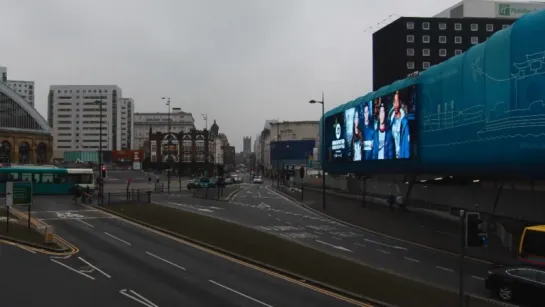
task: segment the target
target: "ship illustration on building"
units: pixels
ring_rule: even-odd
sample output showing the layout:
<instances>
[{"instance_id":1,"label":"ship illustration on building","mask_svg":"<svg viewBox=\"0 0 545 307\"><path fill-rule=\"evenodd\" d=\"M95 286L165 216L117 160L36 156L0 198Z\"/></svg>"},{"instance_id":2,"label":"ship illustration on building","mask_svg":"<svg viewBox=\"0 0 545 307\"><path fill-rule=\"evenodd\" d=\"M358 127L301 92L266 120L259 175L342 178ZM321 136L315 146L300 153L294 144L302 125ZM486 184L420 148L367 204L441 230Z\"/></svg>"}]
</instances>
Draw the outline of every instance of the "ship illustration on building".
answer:
<instances>
[{"instance_id":1,"label":"ship illustration on building","mask_svg":"<svg viewBox=\"0 0 545 307\"><path fill-rule=\"evenodd\" d=\"M433 144L426 145L428 147L441 146L453 146L461 144L483 142L500 139L545 136L545 69L545 51L527 55L525 61L512 63L510 75L506 78L497 78L488 74L484 71L480 56L474 60L471 66L473 78L473 83L468 86L476 88L483 86L497 88L485 92L491 96L482 103L474 103L473 105L460 110L454 100L435 105L437 112L425 114L422 123L423 132L427 138L434 140ZM459 104L467 106L467 102ZM496 95L499 101L494 101ZM477 100L477 97L470 97Z\"/></svg>"}]
</instances>

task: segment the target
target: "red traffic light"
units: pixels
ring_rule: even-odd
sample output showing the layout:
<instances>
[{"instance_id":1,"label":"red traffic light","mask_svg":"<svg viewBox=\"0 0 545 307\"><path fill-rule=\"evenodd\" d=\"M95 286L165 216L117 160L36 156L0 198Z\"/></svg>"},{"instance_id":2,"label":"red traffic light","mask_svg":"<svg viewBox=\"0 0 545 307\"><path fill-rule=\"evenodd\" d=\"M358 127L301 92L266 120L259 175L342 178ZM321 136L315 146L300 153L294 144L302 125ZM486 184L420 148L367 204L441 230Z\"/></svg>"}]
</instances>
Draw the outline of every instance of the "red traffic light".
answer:
<instances>
[{"instance_id":1,"label":"red traffic light","mask_svg":"<svg viewBox=\"0 0 545 307\"><path fill-rule=\"evenodd\" d=\"M106 169L106 167L102 167L102 170L105 171Z\"/></svg>"}]
</instances>

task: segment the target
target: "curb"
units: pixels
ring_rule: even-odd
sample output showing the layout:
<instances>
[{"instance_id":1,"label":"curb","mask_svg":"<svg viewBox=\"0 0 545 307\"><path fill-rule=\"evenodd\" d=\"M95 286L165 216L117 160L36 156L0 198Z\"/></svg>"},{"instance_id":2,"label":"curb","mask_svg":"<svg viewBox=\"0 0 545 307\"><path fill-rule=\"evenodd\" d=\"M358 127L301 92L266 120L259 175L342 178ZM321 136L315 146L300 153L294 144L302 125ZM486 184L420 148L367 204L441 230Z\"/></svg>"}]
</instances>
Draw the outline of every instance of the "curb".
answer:
<instances>
[{"instance_id":1,"label":"curb","mask_svg":"<svg viewBox=\"0 0 545 307\"><path fill-rule=\"evenodd\" d=\"M303 203L299 200L288 194L276 188L272 187L273 190L281 194L297 204L298 205L312 212L321 216L335 221L339 223L365 232L370 233L387 238L429 250L438 252L454 256L458 256L460 255L446 250L438 249L424 245L411 241L395 237L378 232L370 229L364 228L336 218L329 215L313 208ZM466 259L490 265L495 263L486 260L465 256L465 260Z\"/></svg>"},{"instance_id":2,"label":"curb","mask_svg":"<svg viewBox=\"0 0 545 307\"><path fill-rule=\"evenodd\" d=\"M232 192L226 197L222 200L225 201L229 201L237 194L242 190L244 189L241 187L239 187L239 188Z\"/></svg>"},{"instance_id":3,"label":"curb","mask_svg":"<svg viewBox=\"0 0 545 307\"><path fill-rule=\"evenodd\" d=\"M59 253L63 253L71 251L71 249L65 247L63 248L53 248L24 240L17 239L3 235L0 235L0 239L14 243L34 248L45 250L50 252Z\"/></svg>"},{"instance_id":4,"label":"curb","mask_svg":"<svg viewBox=\"0 0 545 307\"><path fill-rule=\"evenodd\" d=\"M307 284L338 294L345 296L350 299L357 300L363 303L367 303L376 304L377 307L400 307L360 295L314 280L305 277L252 259L226 250L186 236L149 224L127 216L105 208L97 206L92 206L95 208L135 223L172 236L189 242L196 245L209 249L213 251L256 266ZM238 193L242 188L231 193L232 194Z\"/></svg>"}]
</instances>

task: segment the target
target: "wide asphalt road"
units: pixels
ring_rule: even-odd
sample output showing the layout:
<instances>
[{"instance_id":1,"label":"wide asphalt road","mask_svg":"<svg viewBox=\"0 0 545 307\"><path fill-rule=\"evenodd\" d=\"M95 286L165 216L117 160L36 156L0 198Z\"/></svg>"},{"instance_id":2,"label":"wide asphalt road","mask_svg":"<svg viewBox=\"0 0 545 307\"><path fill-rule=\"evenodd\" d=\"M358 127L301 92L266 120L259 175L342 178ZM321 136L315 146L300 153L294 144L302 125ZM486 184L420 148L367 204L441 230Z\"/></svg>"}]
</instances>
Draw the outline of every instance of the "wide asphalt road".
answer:
<instances>
[{"instance_id":1,"label":"wide asphalt road","mask_svg":"<svg viewBox=\"0 0 545 307\"><path fill-rule=\"evenodd\" d=\"M176 195L154 195L151 201L164 205L194 212L242 224L317 248L328 253L345 257L383 269L436 285L457 289L459 280L459 257L451 254L414 245L344 225L322 215L312 212L264 185L250 184L243 184L244 189L235 195L229 203L202 200ZM491 265L468 259L465 262L465 279L468 292L487 297L488 293L484 287L484 280Z\"/></svg>"},{"instance_id":2,"label":"wide asphalt road","mask_svg":"<svg viewBox=\"0 0 545 307\"><path fill-rule=\"evenodd\" d=\"M263 270L251 268L243 263L231 260L117 218L89 207L63 204L70 197L60 197L54 201L45 202L33 213L34 217L55 227L56 233L80 249L79 253L67 258L51 258L45 255L33 254L25 250L9 247L10 254L4 262L9 268L9 274L1 278L3 289L15 289L6 293L11 300L6 306L34 306L39 301L40 305L73 306L265 306L353 306L348 302L295 281L277 277ZM22 281L16 285L11 281L11 276ZM43 299L41 292L51 293ZM5 257L4 246L1 257Z\"/></svg>"}]
</instances>

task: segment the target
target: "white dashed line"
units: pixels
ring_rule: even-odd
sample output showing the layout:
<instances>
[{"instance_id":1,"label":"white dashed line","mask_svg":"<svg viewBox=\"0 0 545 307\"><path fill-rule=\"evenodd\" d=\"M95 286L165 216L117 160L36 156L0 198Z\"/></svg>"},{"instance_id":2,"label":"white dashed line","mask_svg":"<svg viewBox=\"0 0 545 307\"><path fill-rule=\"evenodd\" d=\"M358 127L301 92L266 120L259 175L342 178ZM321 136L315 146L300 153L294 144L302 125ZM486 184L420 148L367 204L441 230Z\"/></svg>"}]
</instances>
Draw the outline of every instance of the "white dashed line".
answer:
<instances>
[{"instance_id":1,"label":"white dashed line","mask_svg":"<svg viewBox=\"0 0 545 307\"><path fill-rule=\"evenodd\" d=\"M324 234L316 231L313 232L319 235L323 235Z\"/></svg>"},{"instance_id":2,"label":"white dashed line","mask_svg":"<svg viewBox=\"0 0 545 307\"><path fill-rule=\"evenodd\" d=\"M268 213L267 215L270 217L271 217L271 214Z\"/></svg>"},{"instance_id":3,"label":"white dashed line","mask_svg":"<svg viewBox=\"0 0 545 307\"><path fill-rule=\"evenodd\" d=\"M406 259L406 260L418 263L421 261L412 258L406 257L403 258Z\"/></svg>"},{"instance_id":4,"label":"white dashed line","mask_svg":"<svg viewBox=\"0 0 545 307\"><path fill-rule=\"evenodd\" d=\"M361 247L366 247L366 245L358 243L355 243L353 244Z\"/></svg>"},{"instance_id":5,"label":"white dashed line","mask_svg":"<svg viewBox=\"0 0 545 307\"><path fill-rule=\"evenodd\" d=\"M390 252L383 250L378 250L378 251L383 253L386 254L390 254Z\"/></svg>"},{"instance_id":6,"label":"white dashed line","mask_svg":"<svg viewBox=\"0 0 545 307\"><path fill-rule=\"evenodd\" d=\"M282 221L278 218L276 218L277 221Z\"/></svg>"},{"instance_id":7,"label":"white dashed line","mask_svg":"<svg viewBox=\"0 0 545 307\"><path fill-rule=\"evenodd\" d=\"M289 222L285 222L286 224L291 225L293 224Z\"/></svg>"},{"instance_id":8,"label":"white dashed line","mask_svg":"<svg viewBox=\"0 0 545 307\"><path fill-rule=\"evenodd\" d=\"M470 276L473 278L480 280L484 280L486 279L481 277L475 276Z\"/></svg>"},{"instance_id":9,"label":"white dashed line","mask_svg":"<svg viewBox=\"0 0 545 307\"><path fill-rule=\"evenodd\" d=\"M454 272L454 270L440 266L436 266L436 268L442 270L450 272Z\"/></svg>"},{"instance_id":10,"label":"white dashed line","mask_svg":"<svg viewBox=\"0 0 545 307\"><path fill-rule=\"evenodd\" d=\"M342 242L342 239L338 237L332 237L337 240L341 240Z\"/></svg>"}]
</instances>

